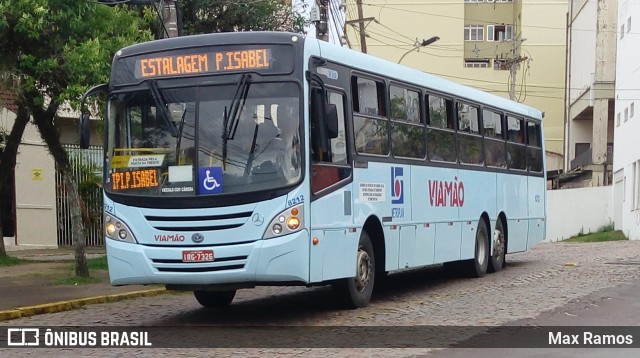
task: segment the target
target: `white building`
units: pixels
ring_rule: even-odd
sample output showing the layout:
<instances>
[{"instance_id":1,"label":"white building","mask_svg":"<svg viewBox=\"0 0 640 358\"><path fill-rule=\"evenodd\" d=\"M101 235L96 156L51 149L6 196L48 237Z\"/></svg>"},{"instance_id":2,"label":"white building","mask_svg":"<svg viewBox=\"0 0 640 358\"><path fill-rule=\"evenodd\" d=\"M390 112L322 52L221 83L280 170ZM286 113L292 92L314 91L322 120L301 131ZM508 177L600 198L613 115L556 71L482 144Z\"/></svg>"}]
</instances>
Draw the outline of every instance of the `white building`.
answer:
<instances>
[{"instance_id":1,"label":"white building","mask_svg":"<svg viewBox=\"0 0 640 358\"><path fill-rule=\"evenodd\" d=\"M640 239L640 113L636 112L636 107L640 106L640 53L637 48L640 41L640 3L633 0L618 0L616 73L614 141L613 182L613 200L614 222L615 228L621 230L631 239Z\"/></svg>"}]
</instances>

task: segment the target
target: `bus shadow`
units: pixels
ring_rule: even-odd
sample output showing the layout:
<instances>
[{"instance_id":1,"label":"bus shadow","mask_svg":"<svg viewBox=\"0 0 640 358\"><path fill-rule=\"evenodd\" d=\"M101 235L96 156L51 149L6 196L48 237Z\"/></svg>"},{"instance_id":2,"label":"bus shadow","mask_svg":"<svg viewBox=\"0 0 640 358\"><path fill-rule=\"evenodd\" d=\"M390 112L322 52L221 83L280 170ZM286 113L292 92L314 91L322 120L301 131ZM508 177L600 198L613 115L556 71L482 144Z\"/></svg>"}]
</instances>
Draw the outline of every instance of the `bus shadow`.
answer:
<instances>
[{"instance_id":1,"label":"bus shadow","mask_svg":"<svg viewBox=\"0 0 640 358\"><path fill-rule=\"evenodd\" d=\"M345 309L337 299L330 286L307 288L288 288L269 290L267 294L257 297L246 298L234 301L229 307L219 309L211 308L201 308L166 317L172 324L197 325L255 325L259 326L268 325L312 325L320 319L327 320L327 313L332 312L337 317L344 314ZM427 290L452 283L470 279L453 270L446 269L441 265L402 271L377 278L376 284L369 309L376 309L376 305L385 302L400 300L419 291ZM525 262L507 263L506 271L511 267L525 266Z\"/></svg>"}]
</instances>

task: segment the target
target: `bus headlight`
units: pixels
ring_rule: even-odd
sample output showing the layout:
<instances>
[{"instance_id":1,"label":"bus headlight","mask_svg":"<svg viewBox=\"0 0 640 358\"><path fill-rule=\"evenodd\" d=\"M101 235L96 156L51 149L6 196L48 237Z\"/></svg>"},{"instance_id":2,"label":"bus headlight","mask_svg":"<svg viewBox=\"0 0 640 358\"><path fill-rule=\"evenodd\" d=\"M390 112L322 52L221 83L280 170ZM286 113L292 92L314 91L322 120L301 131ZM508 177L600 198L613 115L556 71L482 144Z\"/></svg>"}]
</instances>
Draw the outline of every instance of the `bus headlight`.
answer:
<instances>
[{"instance_id":1,"label":"bus headlight","mask_svg":"<svg viewBox=\"0 0 640 358\"><path fill-rule=\"evenodd\" d=\"M275 216L275 218L270 222L264 235L264 239L267 239L289 234L296 232L304 228L303 213L303 204L300 204L287 209Z\"/></svg>"},{"instance_id":2,"label":"bus headlight","mask_svg":"<svg viewBox=\"0 0 640 358\"><path fill-rule=\"evenodd\" d=\"M114 216L104 213L104 230L106 237L115 240L125 242L133 243L137 243L128 226L119 219Z\"/></svg>"}]
</instances>

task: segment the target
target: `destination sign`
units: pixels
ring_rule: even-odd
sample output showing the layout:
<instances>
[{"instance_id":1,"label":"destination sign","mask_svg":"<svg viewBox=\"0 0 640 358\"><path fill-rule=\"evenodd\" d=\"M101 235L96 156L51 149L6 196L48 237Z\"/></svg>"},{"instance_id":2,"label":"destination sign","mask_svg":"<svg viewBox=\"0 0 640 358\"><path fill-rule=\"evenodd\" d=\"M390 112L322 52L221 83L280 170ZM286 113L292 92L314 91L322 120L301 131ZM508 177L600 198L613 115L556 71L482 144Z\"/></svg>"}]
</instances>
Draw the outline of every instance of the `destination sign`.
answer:
<instances>
[{"instance_id":1,"label":"destination sign","mask_svg":"<svg viewBox=\"0 0 640 358\"><path fill-rule=\"evenodd\" d=\"M231 71L245 71L270 69L272 61L272 52L270 48L256 48L254 49L230 50L211 52L179 55L159 56L150 56L137 59L136 68L136 78L146 78L189 75L197 74L216 73Z\"/></svg>"},{"instance_id":2,"label":"destination sign","mask_svg":"<svg viewBox=\"0 0 640 358\"><path fill-rule=\"evenodd\" d=\"M156 169L147 169L145 170L139 170L119 172L112 172L111 175L112 190L119 190L134 189L158 187L159 186Z\"/></svg>"}]
</instances>

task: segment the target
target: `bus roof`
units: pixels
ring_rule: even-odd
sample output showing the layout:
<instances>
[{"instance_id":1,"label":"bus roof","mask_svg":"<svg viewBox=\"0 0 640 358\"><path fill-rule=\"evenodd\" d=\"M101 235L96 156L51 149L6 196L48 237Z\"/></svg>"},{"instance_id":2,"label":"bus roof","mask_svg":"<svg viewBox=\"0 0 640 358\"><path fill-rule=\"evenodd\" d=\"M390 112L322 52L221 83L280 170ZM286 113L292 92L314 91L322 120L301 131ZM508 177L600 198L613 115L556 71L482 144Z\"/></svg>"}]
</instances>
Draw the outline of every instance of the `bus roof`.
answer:
<instances>
[{"instance_id":1,"label":"bus roof","mask_svg":"<svg viewBox=\"0 0 640 358\"><path fill-rule=\"evenodd\" d=\"M236 32L205 34L162 39L135 44L124 48L119 52L118 56L131 56L145 53L158 52L186 48L217 45L246 44L275 43L291 43L292 36L298 36L301 40L305 37L300 34L289 33L285 32L275 32L266 31L262 32Z\"/></svg>"},{"instance_id":2,"label":"bus roof","mask_svg":"<svg viewBox=\"0 0 640 358\"><path fill-rule=\"evenodd\" d=\"M305 37L307 46L318 46L321 56L334 61L343 63L366 72L383 74L387 77L392 77L400 81L447 94L504 110L512 113L530 117L535 119L542 120L542 114L539 110L511 100L461 84L424 72L369 55L358 52L309 37ZM375 68L375 72L370 70Z\"/></svg>"}]
</instances>

